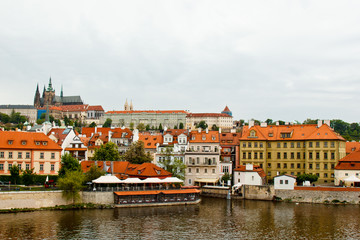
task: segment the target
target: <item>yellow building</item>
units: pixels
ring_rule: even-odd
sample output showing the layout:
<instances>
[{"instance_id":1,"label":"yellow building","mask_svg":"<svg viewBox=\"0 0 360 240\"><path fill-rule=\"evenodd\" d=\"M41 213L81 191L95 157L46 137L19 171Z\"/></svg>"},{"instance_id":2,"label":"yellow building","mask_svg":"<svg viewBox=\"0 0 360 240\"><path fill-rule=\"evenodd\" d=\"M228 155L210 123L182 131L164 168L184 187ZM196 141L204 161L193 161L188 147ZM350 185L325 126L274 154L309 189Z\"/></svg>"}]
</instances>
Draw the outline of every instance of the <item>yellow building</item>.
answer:
<instances>
[{"instance_id":1,"label":"yellow building","mask_svg":"<svg viewBox=\"0 0 360 240\"><path fill-rule=\"evenodd\" d=\"M295 125L267 126L265 123L260 126L244 126L240 140L240 165L248 163L259 165L263 168L267 175L268 180L273 178L278 174L287 174L296 175L306 173L310 173L319 176L318 183L329 183L334 182L334 169L339 159L343 158L346 154L345 140L331 128L329 126L329 121L324 124L320 121L318 125Z\"/></svg>"}]
</instances>

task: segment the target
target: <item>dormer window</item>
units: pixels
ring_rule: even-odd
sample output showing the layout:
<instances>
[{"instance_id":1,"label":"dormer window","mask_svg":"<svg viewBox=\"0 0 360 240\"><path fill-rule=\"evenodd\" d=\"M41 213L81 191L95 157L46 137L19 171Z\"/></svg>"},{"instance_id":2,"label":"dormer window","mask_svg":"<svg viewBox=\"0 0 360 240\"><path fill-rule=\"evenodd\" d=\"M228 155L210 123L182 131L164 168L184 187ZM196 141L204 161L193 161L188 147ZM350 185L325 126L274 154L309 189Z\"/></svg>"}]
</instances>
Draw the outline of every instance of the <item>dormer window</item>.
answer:
<instances>
[{"instance_id":1,"label":"dormer window","mask_svg":"<svg viewBox=\"0 0 360 240\"><path fill-rule=\"evenodd\" d=\"M141 170L138 170L138 174L141 174Z\"/></svg>"},{"instance_id":2,"label":"dormer window","mask_svg":"<svg viewBox=\"0 0 360 240\"><path fill-rule=\"evenodd\" d=\"M40 145L40 142L39 141L35 141L36 146L37 145Z\"/></svg>"},{"instance_id":3,"label":"dormer window","mask_svg":"<svg viewBox=\"0 0 360 240\"><path fill-rule=\"evenodd\" d=\"M161 173L161 171L160 170L156 170L156 172L159 176Z\"/></svg>"},{"instance_id":4,"label":"dormer window","mask_svg":"<svg viewBox=\"0 0 360 240\"><path fill-rule=\"evenodd\" d=\"M45 147L48 143L47 141L43 141L45 142L42 142Z\"/></svg>"},{"instance_id":5,"label":"dormer window","mask_svg":"<svg viewBox=\"0 0 360 240\"><path fill-rule=\"evenodd\" d=\"M27 141L26 140L22 140L21 143L22 145L26 145L27 143Z\"/></svg>"},{"instance_id":6,"label":"dormer window","mask_svg":"<svg viewBox=\"0 0 360 240\"><path fill-rule=\"evenodd\" d=\"M204 141L206 140L206 136L204 134L202 137L203 142Z\"/></svg>"},{"instance_id":7,"label":"dormer window","mask_svg":"<svg viewBox=\"0 0 360 240\"><path fill-rule=\"evenodd\" d=\"M214 136L212 136L212 140L215 141L216 139L216 137Z\"/></svg>"},{"instance_id":8,"label":"dormer window","mask_svg":"<svg viewBox=\"0 0 360 240\"><path fill-rule=\"evenodd\" d=\"M11 145L13 144L13 140L8 140L8 144Z\"/></svg>"},{"instance_id":9,"label":"dormer window","mask_svg":"<svg viewBox=\"0 0 360 240\"><path fill-rule=\"evenodd\" d=\"M192 136L191 140L195 140L195 136Z\"/></svg>"}]
</instances>

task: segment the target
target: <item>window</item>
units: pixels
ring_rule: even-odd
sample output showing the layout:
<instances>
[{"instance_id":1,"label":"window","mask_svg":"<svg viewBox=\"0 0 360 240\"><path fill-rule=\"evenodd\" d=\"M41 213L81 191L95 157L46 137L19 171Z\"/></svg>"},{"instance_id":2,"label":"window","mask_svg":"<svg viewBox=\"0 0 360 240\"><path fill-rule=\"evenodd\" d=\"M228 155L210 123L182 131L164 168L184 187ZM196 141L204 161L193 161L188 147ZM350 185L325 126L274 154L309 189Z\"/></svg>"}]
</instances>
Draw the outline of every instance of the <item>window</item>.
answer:
<instances>
[{"instance_id":1,"label":"window","mask_svg":"<svg viewBox=\"0 0 360 240\"><path fill-rule=\"evenodd\" d=\"M288 168L287 167L287 163L284 163L283 166L284 169Z\"/></svg>"},{"instance_id":2,"label":"window","mask_svg":"<svg viewBox=\"0 0 360 240\"><path fill-rule=\"evenodd\" d=\"M331 159L334 160L335 158L335 153L333 151L331 154Z\"/></svg>"},{"instance_id":3,"label":"window","mask_svg":"<svg viewBox=\"0 0 360 240\"><path fill-rule=\"evenodd\" d=\"M300 159L301 157L301 153L299 152L297 152L297 159Z\"/></svg>"},{"instance_id":4,"label":"window","mask_svg":"<svg viewBox=\"0 0 360 240\"><path fill-rule=\"evenodd\" d=\"M255 149L256 148L258 147L258 143L256 141L254 144Z\"/></svg>"},{"instance_id":5,"label":"window","mask_svg":"<svg viewBox=\"0 0 360 240\"><path fill-rule=\"evenodd\" d=\"M283 156L284 154L284 159L287 159L287 152L284 152Z\"/></svg>"},{"instance_id":6,"label":"window","mask_svg":"<svg viewBox=\"0 0 360 240\"><path fill-rule=\"evenodd\" d=\"M297 148L300 148L301 147L301 143L299 142L297 142Z\"/></svg>"},{"instance_id":7,"label":"window","mask_svg":"<svg viewBox=\"0 0 360 240\"><path fill-rule=\"evenodd\" d=\"M281 153L279 152L277 152L277 158L280 159L281 159Z\"/></svg>"},{"instance_id":8,"label":"window","mask_svg":"<svg viewBox=\"0 0 360 240\"><path fill-rule=\"evenodd\" d=\"M287 148L287 143L285 141L283 144L284 149L285 148Z\"/></svg>"},{"instance_id":9,"label":"window","mask_svg":"<svg viewBox=\"0 0 360 240\"><path fill-rule=\"evenodd\" d=\"M268 143L267 146L269 148L271 148L271 143Z\"/></svg>"},{"instance_id":10,"label":"window","mask_svg":"<svg viewBox=\"0 0 360 240\"><path fill-rule=\"evenodd\" d=\"M26 140L22 140L21 143L22 145L26 145L27 141Z\"/></svg>"},{"instance_id":11,"label":"window","mask_svg":"<svg viewBox=\"0 0 360 240\"><path fill-rule=\"evenodd\" d=\"M4 164L0 164L0 171L4 170Z\"/></svg>"},{"instance_id":12,"label":"window","mask_svg":"<svg viewBox=\"0 0 360 240\"><path fill-rule=\"evenodd\" d=\"M324 165L324 169L328 169L328 164L325 163Z\"/></svg>"},{"instance_id":13,"label":"window","mask_svg":"<svg viewBox=\"0 0 360 240\"><path fill-rule=\"evenodd\" d=\"M223 166L223 171L222 169L223 173L228 173L229 171L229 166Z\"/></svg>"},{"instance_id":14,"label":"window","mask_svg":"<svg viewBox=\"0 0 360 240\"><path fill-rule=\"evenodd\" d=\"M25 168L26 166L26 170L29 170L30 168L30 164L26 164Z\"/></svg>"},{"instance_id":15,"label":"window","mask_svg":"<svg viewBox=\"0 0 360 240\"><path fill-rule=\"evenodd\" d=\"M212 169L212 173L214 174L215 173L215 169Z\"/></svg>"},{"instance_id":16,"label":"window","mask_svg":"<svg viewBox=\"0 0 360 240\"><path fill-rule=\"evenodd\" d=\"M10 170L12 168L12 164L10 162L8 165L8 170Z\"/></svg>"},{"instance_id":17,"label":"window","mask_svg":"<svg viewBox=\"0 0 360 240\"><path fill-rule=\"evenodd\" d=\"M11 152L8 153L8 158L11 159L13 158L13 153Z\"/></svg>"},{"instance_id":18,"label":"window","mask_svg":"<svg viewBox=\"0 0 360 240\"><path fill-rule=\"evenodd\" d=\"M257 159L258 155L258 153L256 151L254 154L254 159Z\"/></svg>"},{"instance_id":19,"label":"window","mask_svg":"<svg viewBox=\"0 0 360 240\"><path fill-rule=\"evenodd\" d=\"M312 148L313 147L313 143L311 142L309 142L309 147Z\"/></svg>"},{"instance_id":20,"label":"window","mask_svg":"<svg viewBox=\"0 0 360 240\"><path fill-rule=\"evenodd\" d=\"M246 159L246 152L243 152L243 159Z\"/></svg>"},{"instance_id":21,"label":"window","mask_svg":"<svg viewBox=\"0 0 360 240\"><path fill-rule=\"evenodd\" d=\"M248 158L251 159L251 152L248 152Z\"/></svg>"},{"instance_id":22,"label":"window","mask_svg":"<svg viewBox=\"0 0 360 240\"><path fill-rule=\"evenodd\" d=\"M324 142L324 147L327 148L328 146L328 142Z\"/></svg>"},{"instance_id":23,"label":"window","mask_svg":"<svg viewBox=\"0 0 360 240\"><path fill-rule=\"evenodd\" d=\"M259 147L262 148L263 147L263 143L259 143Z\"/></svg>"},{"instance_id":24,"label":"window","mask_svg":"<svg viewBox=\"0 0 360 240\"><path fill-rule=\"evenodd\" d=\"M192 184L192 180L190 178L188 182L190 183L188 184Z\"/></svg>"},{"instance_id":25,"label":"window","mask_svg":"<svg viewBox=\"0 0 360 240\"><path fill-rule=\"evenodd\" d=\"M22 159L22 152L18 152L18 159Z\"/></svg>"},{"instance_id":26,"label":"window","mask_svg":"<svg viewBox=\"0 0 360 240\"><path fill-rule=\"evenodd\" d=\"M207 168L205 168L204 171L204 173L207 173Z\"/></svg>"},{"instance_id":27,"label":"window","mask_svg":"<svg viewBox=\"0 0 360 240\"><path fill-rule=\"evenodd\" d=\"M324 152L324 159L328 159L328 155L327 152Z\"/></svg>"},{"instance_id":28,"label":"window","mask_svg":"<svg viewBox=\"0 0 360 240\"><path fill-rule=\"evenodd\" d=\"M196 164L200 164L200 159L201 158L197 157L196 162Z\"/></svg>"},{"instance_id":29,"label":"window","mask_svg":"<svg viewBox=\"0 0 360 240\"><path fill-rule=\"evenodd\" d=\"M316 147L319 148L320 146L320 142L316 142Z\"/></svg>"},{"instance_id":30,"label":"window","mask_svg":"<svg viewBox=\"0 0 360 240\"><path fill-rule=\"evenodd\" d=\"M11 145L13 144L13 140L8 140L8 144Z\"/></svg>"},{"instance_id":31,"label":"window","mask_svg":"<svg viewBox=\"0 0 360 240\"><path fill-rule=\"evenodd\" d=\"M294 159L295 157L295 156L294 152L291 152L291 159Z\"/></svg>"},{"instance_id":32,"label":"window","mask_svg":"<svg viewBox=\"0 0 360 240\"><path fill-rule=\"evenodd\" d=\"M326 173L324 173L324 178L327 178L328 176L328 174Z\"/></svg>"},{"instance_id":33,"label":"window","mask_svg":"<svg viewBox=\"0 0 360 240\"><path fill-rule=\"evenodd\" d=\"M281 145L278 141L277 146L278 149L279 147L280 149Z\"/></svg>"},{"instance_id":34,"label":"window","mask_svg":"<svg viewBox=\"0 0 360 240\"><path fill-rule=\"evenodd\" d=\"M18 164L18 168L21 170L22 169L22 165L20 164Z\"/></svg>"},{"instance_id":35,"label":"window","mask_svg":"<svg viewBox=\"0 0 360 240\"><path fill-rule=\"evenodd\" d=\"M277 168L281 169L279 168L281 168L281 164L279 163L277 163Z\"/></svg>"},{"instance_id":36,"label":"window","mask_svg":"<svg viewBox=\"0 0 360 240\"><path fill-rule=\"evenodd\" d=\"M331 169L334 169L334 164L331 164Z\"/></svg>"},{"instance_id":37,"label":"window","mask_svg":"<svg viewBox=\"0 0 360 240\"><path fill-rule=\"evenodd\" d=\"M246 147L246 143L244 141L243 146L244 147Z\"/></svg>"},{"instance_id":38,"label":"window","mask_svg":"<svg viewBox=\"0 0 360 240\"><path fill-rule=\"evenodd\" d=\"M309 152L309 159L312 159L312 152Z\"/></svg>"},{"instance_id":39,"label":"window","mask_svg":"<svg viewBox=\"0 0 360 240\"><path fill-rule=\"evenodd\" d=\"M271 152L268 152L268 159L271 159Z\"/></svg>"},{"instance_id":40,"label":"window","mask_svg":"<svg viewBox=\"0 0 360 240\"><path fill-rule=\"evenodd\" d=\"M0 158L4 158L4 152L0 152Z\"/></svg>"},{"instance_id":41,"label":"window","mask_svg":"<svg viewBox=\"0 0 360 240\"><path fill-rule=\"evenodd\" d=\"M312 169L313 167L313 165L311 164L309 164L309 169Z\"/></svg>"},{"instance_id":42,"label":"window","mask_svg":"<svg viewBox=\"0 0 360 240\"><path fill-rule=\"evenodd\" d=\"M199 173L199 168L196 168L196 173Z\"/></svg>"},{"instance_id":43,"label":"window","mask_svg":"<svg viewBox=\"0 0 360 240\"><path fill-rule=\"evenodd\" d=\"M260 159L263 159L263 154L264 153L260 152Z\"/></svg>"},{"instance_id":44,"label":"window","mask_svg":"<svg viewBox=\"0 0 360 240\"><path fill-rule=\"evenodd\" d=\"M270 168L271 168L271 162L270 164L269 162L267 167Z\"/></svg>"},{"instance_id":45,"label":"window","mask_svg":"<svg viewBox=\"0 0 360 240\"><path fill-rule=\"evenodd\" d=\"M316 169L320 169L320 164L316 164Z\"/></svg>"},{"instance_id":46,"label":"window","mask_svg":"<svg viewBox=\"0 0 360 240\"><path fill-rule=\"evenodd\" d=\"M286 181L285 179L285 184L289 184L287 179Z\"/></svg>"},{"instance_id":47,"label":"window","mask_svg":"<svg viewBox=\"0 0 360 240\"><path fill-rule=\"evenodd\" d=\"M252 176L252 181L254 181L254 176Z\"/></svg>"},{"instance_id":48,"label":"window","mask_svg":"<svg viewBox=\"0 0 360 240\"><path fill-rule=\"evenodd\" d=\"M298 169L301 168L301 164L299 163L297 163L297 167Z\"/></svg>"},{"instance_id":49,"label":"window","mask_svg":"<svg viewBox=\"0 0 360 240\"><path fill-rule=\"evenodd\" d=\"M348 173L345 173L345 176L348 176Z\"/></svg>"},{"instance_id":50,"label":"window","mask_svg":"<svg viewBox=\"0 0 360 240\"><path fill-rule=\"evenodd\" d=\"M188 168L188 173L191 173L191 168Z\"/></svg>"},{"instance_id":51,"label":"window","mask_svg":"<svg viewBox=\"0 0 360 240\"><path fill-rule=\"evenodd\" d=\"M294 168L294 163L291 163L291 168Z\"/></svg>"},{"instance_id":52,"label":"window","mask_svg":"<svg viewBox=\"0 0 360 240\"><path fill-rule=\"evenodd\" d=\"M251 146L251 142L248 142L248 147L251 148L252 144Z\"/></svg>"},{"instance_id":53,"label":"window","mask_svg":"<svg viewBox=\"0 0 360 240\"><path fill-rule=\"evenodd\" d=\"M44 153L42 151L40 154L40 159L44 159Z\"/></svg>"},{"instance_id":54,"label":"window","mask_svg":"<svg viewBox=\"0 0 360 240\"><path fill-rule=\"evenodd\" d=\"M331 148L334 148L335 146L335 142L331 142Z\"/></svg>"},{"instance_id":55,"label":"window","mask_svg":"<svg viewBox=\"0 0 360 240\"><path fill-rule=\"evenodd\" d=\"M40 145L40 142L39 141L35 141L36 146L37 145Z\"/></svg>"},{"instance_id":56,"label":"window","mask_svg":"<svg viewBox=\"0 0 360 240\"><path fill-rule=\"evenodd\" d=\"M280 180L280 184L283 184L283 180Z\"/></svg>"},{"instance_id":57,"label":"window","mask_svg":"<svg viewBox=\"0 0 360 240\"><path fill-rule=\"evenodd\" d=\"M319 159L320 157L320 153L318 152L316 152L316 159Z\"/></svg>"},{"instance_id":58,"label":"window","mask_svg":"<svg viewBox=\"0 0 360 240\"><path fill-rule=\"evenodd\" d=\"M294 144L295 146L294 142L291 142L291 148L294 148Z\"/></svg>"}]
</instances>

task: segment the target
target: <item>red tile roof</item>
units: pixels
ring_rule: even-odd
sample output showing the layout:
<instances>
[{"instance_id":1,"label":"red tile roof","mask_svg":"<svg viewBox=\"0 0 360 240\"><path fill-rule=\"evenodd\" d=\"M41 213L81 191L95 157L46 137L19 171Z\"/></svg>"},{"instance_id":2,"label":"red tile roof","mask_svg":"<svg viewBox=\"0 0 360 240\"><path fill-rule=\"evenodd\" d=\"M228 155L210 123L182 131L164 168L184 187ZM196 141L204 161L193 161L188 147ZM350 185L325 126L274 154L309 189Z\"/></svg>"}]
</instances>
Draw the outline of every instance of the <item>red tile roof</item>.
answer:
<instances>
[{"instance_id":1,"label":"red tile roof","mask_svg":"<svg viewBox=\"0 0 360 240\"><path fill-rule=\"evenodd\" d=\"M60 151L63 149L60 147L47 136L43 133L25 132L2 131L0 133L0 149L23 149L46 150L53 150Z\"/></svg>"},{"instance_id":2,"label":"red tile roof","mask_svg":"<svg viewBox=\"0 0 360 240\"><path fill-rule=\"evenodd\" d=\"M241 133L239 132L237 133L220 133L220 145L225 146L232 145L230 146L235 145L237 146L240 145L240 141Z\"/></svg>"},{"instance_id":3,"label":"red tile roof","mask_svg":"<svg viewBox=\"0 0 360 240\"><path fill-rule=\"evenodd\" d=\"M95 105L93 106L89 106L87 109L87 111L104 111L103 107L100 105Z\"/></svg>"},{"instance_id":4,"label":"red tile roof","mask_svg":"<svg viewBox=\"0 0 360 240\"><path fill-rule=\"evenodd\" d=\"M348 154L355 151L359 151L360 149L360 142L346 142L346 154Z\"/></svg>"},{"instance_id":5,"label":"red tile roof","mask_svg":"<svg viewBox=\"0 0 360 240\"><path fill-rule=\"evenodd\" d=\"M244 126L241 135L240 140L245 140L249 141L254 140L256 141L261 140L341 140L345 141L346 140L342 137L327 125L323 124L319 129L316 125L278 125L280 126L271 125L266 127L262 127L257 125L254 126L249 129L249 126ZM282 133L288 133L292 134L290 138L285 138L281 137ZM251 137L250 133L253 129L256 133L256 137Z\"/></svg>"},{"instance_id":6,"label":"red tile roof","mask_svg":"<svg viewBox=\"0 0 360 240\"><path fill-rule=\"evenodd\" d=\"M79 112L86 111L89 105L85 104L81 105L65 105L59 106L63 112Z\"/></svg>"},{"instance_id":7,"label":"red tile roof","mask_svg":"<svg viewBox=\"0 0 360 240\"><path fill-rule=\"evenodd\" d=\"M341 159L339 161L336 167L334 168L337 170L360 170L360 151L356 151L354 152L353 152Z\"/></svg>"},{"instance_id":8,"label":"red tile roof","mask_svg":"<svg viewBox=\"0 0 360 240\"><path fill-rule=\"evenodd\" d=\"M114 136L115 133L120 133L127 132L129 136L131 134L132 137L132 132L130 129L126 128L125 129L119 128L109 128L99 127L97 128L97 133L102 133L102 135L104 135L108 136L110 130L113 134L112 136ZM83 127L82 130L82 134L85 135L87 136L85 137L90 137L95 133L95 128L85 127Z\"/></svg>"},{"instance_id":9,"label":"red tile roof","mask_svg":"<svg viewBox=\"0 0 360 240\"><path fill-rule=\"evenodd\" d=\"M195 131L191 131L190 136L189 142L194 143L218 143L220 142L219 137L219 132L217 131L208 131L208 133L204 132L206 131L202 131L199 133L198 131L194 130Z\"/></svg>"},{"instance_id":10,"label":"red tile roof","mask_svg":"<svg viewBox=\"0 0 360 240\"><path fill-rule=\"evenodd\" d=\"M229 110L228 106L226 106L223 111L224 112L230 112L230 108Z\"/></svg>"},{"instance_id":11,"label":"red tile roof","mask_svg":"<svg viewBox=\"0 0 360 240\"><path fill-rule=\"evenodd\" d=\"M209 117L222 117L233 118L229 115L224 113L191 113L187 114L187 117L196 117L200 118Z\"/></svg>"},{"instance_id":12,"label":"red tile roof","mask_svg":"<svg viewBox=\"0 0 360 240\"><path fill-rule=\"evenodd\" d=\"M138 110L136 111L109 111L105 113L108 114L131 114L142 113L159 114L177 114L181 113L185 114L189 113L183 110Z\"/></svg>"},{"instance_id":13,"label":"red tile roof","mask_svg":"<svg viewBox=\"0 0 360 240\"><path fill-rule=\"evenodd\" d=\"M61 146L64 140L70 131L68 131L65 135L64 132L66 129L62 128L52 128L50 132L46 135L48 136L52 136L51 135L55 137L57 139L58 139L57 143L60 147ZM74 129L76 135L78 135L78 133Z\"/></svg>"},{"instance_id":14,"label":"red tile roof","mask_svg":"<svg viewBox=\"0 0 360 240\"><path fill-rule=\"evenodd\" d=\"M144 133L139 133L139 141L142 141L144 144L144 148L147 149L156 149L156 146L158 143L161 144L163 143L163 138L162 134L159 134L153 135L146 132L142 132Z\"/></svg>"},{"instance_id":15,"label":"red tile roof","mask_svg":"<svg viewBox=\"0 0 360 240\"><path fill-rule=\"evenodd\" d=\"M234 171L245 172L257 172L261 178L267 177L266 176L266 175L264 171L261 167L257 165L253 165L253 170L246 170L246 165L240 165L234 169Z\"/></svg>"}]
</instances>

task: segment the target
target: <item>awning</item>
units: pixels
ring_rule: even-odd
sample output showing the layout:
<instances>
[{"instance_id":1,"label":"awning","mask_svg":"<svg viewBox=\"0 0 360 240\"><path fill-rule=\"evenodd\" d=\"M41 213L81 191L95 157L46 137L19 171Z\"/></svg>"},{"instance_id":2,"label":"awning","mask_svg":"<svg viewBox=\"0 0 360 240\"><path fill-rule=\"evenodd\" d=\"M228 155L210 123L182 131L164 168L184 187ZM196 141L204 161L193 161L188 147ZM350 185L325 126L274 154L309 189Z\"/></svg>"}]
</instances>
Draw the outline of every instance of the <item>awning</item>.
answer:
<instances>
[{"instance_id":1,"label":"awning","mask_svg":"<svg viewBox=\"0 0 360 240\"><path fill-rule=\"evenodd\" d=\"M350 182L360 182L360 179L353 175L350 176L350 177L343 179L343 181Z\"/></svg>"},{"instance_id":2,"label":"awning","mask_svg":"<svg viewBox=\"0 0 360 240\"><path fill-rule=\"evenodd\" d=\"M94 183L100 184L113 183L111 184L117 183L121 183L124 181L119 179L115 176L102 176L94 180L91 181Z\"/></svg>"},{"instance_id":3,"label":"awning","mask_svg":"<svg viewBox=\"0 0 360 240\"><path fill-rule=\"evenodd\" d=\"M137 184L144 183L144 181L139 179L140 178L128 178L124 180L123 179L122 183L133 184Z\"/></svg>"},{"instance_id":4,"label":"awning","mask_svg":"<svg viewBox=\"0 0 360 240\"><path fill-rule=\"evenodd\" d=\"M195 182L206 183L214 183L218 182L219 179L217 178L197 178L196 177Z\"/></svg>"},{"instance_id":5,"label":"awning","mask_svg":"<svg viewBox=\"0 0 360 240\"><path fill-rule=\"evenodd\" d=\"M182 183L184 182L180 179L176 177L168 177L160 180L162 181L160 182L167 183Z\"/></svg>"},{"instance_id":6,"label":"awning","mask_svg":"<svg viewBox=\"0 0 360 240\"><path fill-rule=\"evenodd\" d=\"M144 183L163 183L161 179L157 178L148 178L141 181Z\"/></svg>"}]
</instances>

